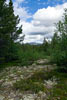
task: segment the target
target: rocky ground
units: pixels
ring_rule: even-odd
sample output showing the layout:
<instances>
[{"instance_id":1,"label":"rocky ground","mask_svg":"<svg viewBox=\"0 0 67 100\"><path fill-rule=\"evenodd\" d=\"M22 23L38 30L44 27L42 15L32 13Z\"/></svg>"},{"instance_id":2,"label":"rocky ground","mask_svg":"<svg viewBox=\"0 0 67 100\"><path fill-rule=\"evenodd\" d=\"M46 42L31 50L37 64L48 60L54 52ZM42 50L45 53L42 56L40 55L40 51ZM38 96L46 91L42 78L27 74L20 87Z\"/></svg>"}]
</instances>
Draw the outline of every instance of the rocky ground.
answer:
<instances>
[{"instance_id":1,"label":"rocky ground","mask_svg":"<svg viewBox=\"0 0 67 100\"><path fill-rule=\"evenodd\" d=\"M31 77L34 73L35 72L41 70L49 71L54 69L53 68L52 65L48 65L47 62L48 64L48 60L46 59L42 60L39 60L35 62L30 66L24 66L22 67L14 66L6 68L2 71L0 73L0 100L48 100L49 91L48 93L46 93L42 91L37 92L39 93L25 92L26 91L22 92L18 89L17 91L14 87L14 83L15 83L21 80L25 79L25 80ZM55 77L53 80L49 79L50 80L44 80L44 83L43 83L46 87L47 89L51 89L56 83L57 85L56 79L55 81ZM55 66L54 64L53 66Z\"/></svg>"}]
</instances>

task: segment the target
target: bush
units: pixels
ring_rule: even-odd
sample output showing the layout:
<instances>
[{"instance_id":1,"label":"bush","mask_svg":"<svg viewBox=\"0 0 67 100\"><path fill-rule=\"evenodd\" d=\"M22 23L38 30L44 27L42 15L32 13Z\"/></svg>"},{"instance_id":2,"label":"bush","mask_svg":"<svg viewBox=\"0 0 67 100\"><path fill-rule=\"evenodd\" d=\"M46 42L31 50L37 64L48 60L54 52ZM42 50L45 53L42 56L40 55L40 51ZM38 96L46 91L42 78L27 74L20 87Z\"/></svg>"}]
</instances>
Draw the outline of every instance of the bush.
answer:
<instances>
[{"instance_id":1,"label":"bush","mask_svg":"<svg viewBox=\"0 0 67 100\"><path fill-rule=\"evenodd\" d=\"M25 91L29 91L35 93L39 92L40 91L44 91L45 89L44 85L43 84L38 82L34 82L30 79L25 79L27 80L23 80L17 81L14 85L15 89L19 89L19 90L24 92Z\"/></svg>"}]
</instances>

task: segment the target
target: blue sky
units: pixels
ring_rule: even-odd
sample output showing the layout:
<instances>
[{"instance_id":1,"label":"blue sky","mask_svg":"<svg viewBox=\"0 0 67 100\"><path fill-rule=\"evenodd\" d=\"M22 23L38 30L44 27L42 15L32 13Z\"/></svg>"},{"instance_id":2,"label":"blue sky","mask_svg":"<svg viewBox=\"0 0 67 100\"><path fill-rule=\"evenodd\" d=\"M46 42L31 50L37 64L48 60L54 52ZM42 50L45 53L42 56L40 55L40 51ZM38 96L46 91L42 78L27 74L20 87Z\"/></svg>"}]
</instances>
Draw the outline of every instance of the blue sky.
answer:
<instances>
[{"instance_id":1,"label":"blue sky","mask_svg":"<svg viewBox=\"0 0 67 100\"><path fill-rule=\"evenodd\" d=\"M26 0L23 2L22 3L23 0L22 0L20 4L19 5L19 6L24 7L28 7L29 13L30 13L34 14L38 9L43 8L47 8L49 6L54 6L65 3L66 1L67 3L67 0ZM16 2L16 0L13 0L13 2ZM20 1L21 0L19 0L19 1Z\"/></svg>"},{"instance_id":2,"label":"blue sky","mask_svg":"<svg viewBox=\"0 0 67 100\"><path fill-rule=\"evenodd\" d=\"M29 43L31 42L42 43L45 36L46 39L49 39L53 36L55 28L54 22L55 23L56 23L60 20L62 20L62 16L64 11L64 8L67 8L67 0L13 0L14 8L15 15L19 15L20 19L20 24L23 25L22 30L23 28L23 33L21 34L25 34L24 44L25 43ZM7 0L8 3L9 0Z\"/></svg>"}]
</instances>

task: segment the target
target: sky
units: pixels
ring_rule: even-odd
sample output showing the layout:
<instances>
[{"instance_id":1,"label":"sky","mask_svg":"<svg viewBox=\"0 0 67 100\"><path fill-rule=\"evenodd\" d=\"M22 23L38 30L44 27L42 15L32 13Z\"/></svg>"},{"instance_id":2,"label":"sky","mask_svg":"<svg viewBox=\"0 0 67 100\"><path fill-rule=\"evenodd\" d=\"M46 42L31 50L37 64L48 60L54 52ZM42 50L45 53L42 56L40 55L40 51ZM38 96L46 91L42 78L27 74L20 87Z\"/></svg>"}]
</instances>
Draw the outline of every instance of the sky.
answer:
<instances>
[{"instance_id":1,"label":"sky","mask_svg":"<svg viewBox=\"0 0 67 100\"><path fill-rule=\"evenodd\" d=\"M25 34L25 37L23 42L26 43L42 43L44 39L45 38L49 40L50 40L54 33L55 27L55 23L56 23L60 20L62 20L62 16L64 12L64 8L67 8L67 0L13 0L14 10L15 15L19 15L20 19L20 24L18 24L24 26L22 27L23 31L21 35ZM9 1L10 0L7 0L7 4Z\"/></svg>"}]
</instances>

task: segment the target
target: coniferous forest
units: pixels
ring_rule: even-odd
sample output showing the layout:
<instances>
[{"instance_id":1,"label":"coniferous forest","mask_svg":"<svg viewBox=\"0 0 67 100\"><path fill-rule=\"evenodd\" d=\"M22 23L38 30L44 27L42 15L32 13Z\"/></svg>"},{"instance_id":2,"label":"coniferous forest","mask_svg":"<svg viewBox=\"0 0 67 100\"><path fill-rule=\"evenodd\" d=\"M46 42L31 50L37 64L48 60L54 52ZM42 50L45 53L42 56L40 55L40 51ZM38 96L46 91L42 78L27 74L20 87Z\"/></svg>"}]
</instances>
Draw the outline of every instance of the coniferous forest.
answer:
<instances>
[{"instance_id":1,"label":"coniferous forest","mask_svg":"<svg viewBox=\"0 0 67 100\"><path fill-rule=\"evenodd\" d=\"M0 100L67 100L67 9L64 9L64 14L63 12L62 20L59 20L59 22L55 24L56 29L54 30L54 34L50 41L47 41L45 37L44 40L42 44L30 44L28 43L24 44L23 41L25 37L25 36L23 33L23 26L18 26L20 22L20 19L18 14L17 17L14 13L14 9L12 0L9 1L9 4L6 4L6 0L0 0L0 74ZM35 99L28 99L27 95L25 94L28 94L30 97ZM37 95L33 97L33 94ZM14 97L13 93L16 96ZM10 97L6 96L9 95ZM10 92L10 94L7 93ZM20 35L23 34L22 36ZM12 82L14 83L9 83ZM11 94L12 92L13 94ZM20 92L17 92L18 91ZM24 99L25 98L27 99Z\"/></svg>"}]
</instances>

